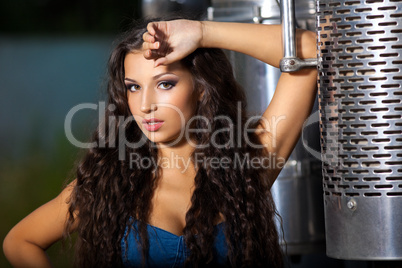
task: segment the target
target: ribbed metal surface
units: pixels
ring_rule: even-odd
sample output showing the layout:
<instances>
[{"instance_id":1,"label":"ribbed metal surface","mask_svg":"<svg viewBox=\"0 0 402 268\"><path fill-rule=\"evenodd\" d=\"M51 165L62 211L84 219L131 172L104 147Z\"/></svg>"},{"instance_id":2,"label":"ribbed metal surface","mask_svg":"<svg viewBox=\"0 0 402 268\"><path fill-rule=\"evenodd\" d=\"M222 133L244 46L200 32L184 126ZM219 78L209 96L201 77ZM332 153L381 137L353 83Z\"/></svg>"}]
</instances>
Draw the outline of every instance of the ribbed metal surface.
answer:
<instances>
[{"instance_id":1,"label":"ribbed metal surface","mask_svg":"<svg viewBox=\"0 0 402 268\"><path fill-rule=\"evenodd\" d=\"M319 92L324 189L327 241L327 254L332 257L346 259L402 259L402 65L402 0L356 0L348 1L320 0L317 4L317 23L320 63Z\"/></svg>"}]
</instances>

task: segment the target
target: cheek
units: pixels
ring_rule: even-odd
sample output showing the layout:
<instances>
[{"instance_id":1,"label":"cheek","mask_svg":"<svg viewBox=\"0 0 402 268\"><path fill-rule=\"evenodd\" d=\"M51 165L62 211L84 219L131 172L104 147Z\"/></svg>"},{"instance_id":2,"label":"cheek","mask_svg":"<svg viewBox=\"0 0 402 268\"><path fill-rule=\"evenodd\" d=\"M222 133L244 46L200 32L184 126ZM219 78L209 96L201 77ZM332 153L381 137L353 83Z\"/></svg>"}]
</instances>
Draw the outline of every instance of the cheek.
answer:
<instances>
[{"instance_id":1,"label":"cheek","mask_svg":"<svg viewBox=\"0 0 402 268\"><path fill-rule=\"evenodd\" d=\"M194 115L196 109L197 102L193 95L191 93L189 94L184 94L178 95L168 101L164 102L170 104L174 106L181 111L185 118L188 119L192 116Z\"/></svg>"},{"instance_id":2,"label":"cheek","mask_svg":"<svg viewBox=\"0 0 402 268\"><path fill-rule=\"evenodd\" d=\"M134 115L140 113L140 102L136 99L138 99L131 95L128 95L127 99L130 112Z\"/></svg>"}]
</instances>

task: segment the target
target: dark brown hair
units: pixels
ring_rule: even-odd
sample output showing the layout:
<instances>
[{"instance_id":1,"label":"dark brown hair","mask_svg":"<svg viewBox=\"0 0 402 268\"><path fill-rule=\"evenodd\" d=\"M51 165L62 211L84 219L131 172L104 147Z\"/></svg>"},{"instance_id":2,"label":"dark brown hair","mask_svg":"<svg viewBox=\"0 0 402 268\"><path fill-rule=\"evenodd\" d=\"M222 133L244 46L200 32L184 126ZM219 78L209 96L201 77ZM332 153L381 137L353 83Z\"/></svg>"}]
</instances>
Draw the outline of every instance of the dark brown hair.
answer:
<instances>
[{"instance_id":1,"label":"dark brown hair","mask_svg":"<svg viewBox=\"0 0 402 268\"><path fill-rule=\"evenodd\" d=\"M143 139L143 134L135 122L131 120L124 121L132 116L129 110L124 82L124 58L128 52L141 49L143 34L149 21L143 21L125 34L112 53L108 65L108 103L116 109L106 109L105 120L93 135L93 141L105 145L90 149L77 168L77 182L72 193L69 210L70 214L66 230L74 223L74 214L78 217L78 239L76 243L76 267L122 267L122 257L121 240L126 238L124 234L126 226L132 226L134 219L138 220L143 259L147 257L149 244L146 224L150 216L151 198L156 187L160 173L151 169L130 167L128 161L130 153L137 153L142 157L157 158L157 149L149 139L141 148L132 148L128 146L124 147L125 160L119 160L119 151L123 135L130 143ZM191 200L192 204L186 215L186 225L184 229L184 240L191 253L185 263L195 267L207 265L213 258L213 225L220 212L224 215L226 222L224 231L228 246L228 267L283 267L283 262L275 222L276 209L270 191L268 180L270 175L266 169L249 167L251 165L240 165L235 168L215 167L208 165L197 165L197 173L195 177L195 189ZM195 138L198 144L203 146L194 150L193 157L198 154L208 158L228 158L234 161L236 157L243 159L266 156L266 150L252 148L243 133L243 128L246 121L246 103L244 91L235 81L230 63L221 49L198 49L181 61L192 73L196 89L203 93L195 114L209 119L210 127L205 120L195 120L195 127L202 129L212 128L212 132L197 132ZM249 133L247 138L256 145L260 143L258 137L253 133ZM228 145L217 149L211 142L213 132L215 143ZM228 131L215 131L224 128L233 129L235 140ZM218 115L222 115L232 120L216 120ZM240 102L242 109L237 109Z\"/></svg>"}]
</instances>

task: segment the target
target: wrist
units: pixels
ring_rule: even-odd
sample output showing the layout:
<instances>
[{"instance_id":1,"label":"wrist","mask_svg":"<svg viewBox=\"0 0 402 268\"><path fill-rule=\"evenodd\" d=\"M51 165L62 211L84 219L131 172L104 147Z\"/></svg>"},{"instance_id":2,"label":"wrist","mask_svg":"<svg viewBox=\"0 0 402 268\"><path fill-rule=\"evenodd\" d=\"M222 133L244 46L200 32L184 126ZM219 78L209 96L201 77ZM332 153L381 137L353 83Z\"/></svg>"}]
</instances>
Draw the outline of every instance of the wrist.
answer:
<instances>
[{"instance_id":1,"label":"wrist","mask_svg":"<svg viewBox=\"0 0 402 268\"><path fill-rule=\"evenodd\" d=\"M207 30L208 25L207 27L208 22L204 21L199 21L200 25L201 34L199 42L199 47L206 47L205 40L206 40Z\"/></svg>"}]
</instances>

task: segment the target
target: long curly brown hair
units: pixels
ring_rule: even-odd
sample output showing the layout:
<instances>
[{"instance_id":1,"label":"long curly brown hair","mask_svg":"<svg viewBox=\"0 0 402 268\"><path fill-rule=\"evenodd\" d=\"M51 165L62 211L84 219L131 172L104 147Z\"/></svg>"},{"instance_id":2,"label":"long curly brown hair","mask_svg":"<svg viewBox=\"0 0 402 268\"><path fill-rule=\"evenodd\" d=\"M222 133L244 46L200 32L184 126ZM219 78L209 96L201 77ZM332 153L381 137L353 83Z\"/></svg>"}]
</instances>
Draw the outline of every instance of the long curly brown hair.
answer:
<instances>
[{"instance_id":1,"label":"long curly brown hair","mask_svg":"<svg viewBox=\"0 0 402 268\"><path fill-rule=\"evenodd\" d=\"M250 166L250 159L267 157L267 152L263 149L257 149L249 144L261 144L255 133L250 132L245 136L244 127L247 120L245 95L243 90L235 80L230 63L222 49L198 49L182 61L192 74L195 84L195 89L204 92L196 110L196 115L210 120L195 120L195 128L213 130L209 132L197 132L194 137L198 144L193 153L192 160L196 166L195 187L191 200L191 206L186 215L186 225L184 229L184 240L191 253L185 264L200 267L206 266L213 258L214 229L213 224L221 212L226 220L224 232L228 246L228 267L283 267L282 253L278 241L278 233L275 226L276 209L270 191L270 170ZM126 88L124 84L124 60L127 53L141 49L143 34L149 21L156 21L152 19L142 21L125 34L112 52L108 64L108 108L105 112L105 121L101 123L91 139L99 145L94 148L89 149L77 168L76 181L70 200L69 215L66 227L66 234L78 217L75 265L79 267L122 267L122 254L121 241L128 238L124 235L126 226L132 226L134 218L139 224L138 232L142 249L143 261L148 255L149 243L146 223L150 215L151 202L160 174L150 167L140 169L129 165L129 157L131 153L157 160L157 150L155 144L148 140L139 148L127 145L144 139L143 133L132 118L127 101ZM246 160L242 165L233 165L229 168L208 165L208 158L229 158L233 163ZM203 156L206 162L201 166L194 162L196 154ZM224 145L218 148L212 144L212 137L216 144ZM229 128L231 131L216 131Z\"/></svg>"}]
</instances>

